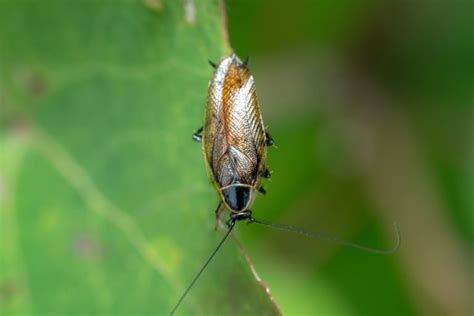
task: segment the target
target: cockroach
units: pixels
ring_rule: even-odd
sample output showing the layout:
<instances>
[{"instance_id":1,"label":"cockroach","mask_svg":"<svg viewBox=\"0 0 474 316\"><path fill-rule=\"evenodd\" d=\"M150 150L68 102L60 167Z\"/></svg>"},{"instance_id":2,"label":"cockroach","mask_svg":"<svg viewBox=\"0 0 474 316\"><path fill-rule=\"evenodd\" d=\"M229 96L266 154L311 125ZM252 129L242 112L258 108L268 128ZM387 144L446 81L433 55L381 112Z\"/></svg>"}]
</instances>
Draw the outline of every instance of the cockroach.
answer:
<instances>
[{"instance_id":1,"label":"cockroach","mask_svg":"<svg viewBox=\"0 0 474 316\"><path fill-rule=\"evenodd\" d=\"M271 174L266 166L267 148L273 145L273 140L265 128L258 102L254 80L248 69L248 56L243 62L234 54L225 57L217 64L209 60L210 65L214 68L214 73L209 83L204 123L192 136L195 141L202 142L203 153L208 175L216 190L219 195L220 201L215 211L216 219L216 229L221 221L221 215L226 209L230 211L230 219L226 222L228 228L227 232L186 289L169 315L173 315L195 283L224 243L231 233L237 221L246 220L250 223L255 223L315 238L333 241L344 245L379 254L391 254L399 248L400 242L400 236L397 223L395 227L397 232L397 244L392 249L384 250L367 247L352 243L332 236L295 227L255 219L250 208L253 203L258 192L265 194L261 179L270 178Z\"/></svg>"},{"instance_id":2,"label":"cockroach","mask_svg":"<svg viewBox=\"0 0 474 316\"><path fill-rule=\"evenodd\" d=\"M203 128L193 135L194 140L202 141L204 157L209 177L220 196L221 202L216 210L216 222L219 222L221 213L226 209L231 210L231 218L238 220L250 218L251 213L249 209L255 198L257 191L265 192L261 184L261 178L271 176L266 166L267 146L272 144L273 140L265 130L258 103L253 76L248 71L248 58L243 63L236 55L232 54L221 61L219 65L212 64L215 68L215 73L209 85L205 118Z\"/></svg>"}]
</instances>

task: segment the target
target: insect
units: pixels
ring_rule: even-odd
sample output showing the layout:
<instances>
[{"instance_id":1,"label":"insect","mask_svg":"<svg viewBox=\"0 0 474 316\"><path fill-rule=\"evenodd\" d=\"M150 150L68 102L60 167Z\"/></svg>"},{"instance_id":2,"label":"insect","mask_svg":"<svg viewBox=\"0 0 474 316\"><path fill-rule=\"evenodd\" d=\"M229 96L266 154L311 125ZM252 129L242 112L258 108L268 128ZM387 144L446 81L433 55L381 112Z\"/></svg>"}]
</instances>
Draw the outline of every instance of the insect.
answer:
<instances>
[{"instance_id":1,"label":"insect","mask_svg":"<svg viewBox=\"0 0 474 316\"><path fill-rule=\"evenodd\" d=\"M229 236L237 221L246 220L250 223L255 223L315 238L332 241L352 247L372 252L384 254L392 253L398 249L400 243L398 226L396 226L398 237L397 244L394 248L387 250L380 250L362 246L324 234L308 231L292 226L273 223L255 219L250 209L258 192L265 194L261 179L270 178L270 173L266 165L267 147L273 145L273 140L265 129L257 98L254 80L248 69L248 57L242 62L234 53L221 59L219 63L209 62L214 69L214 73L209 83L204 125L195 132L192 137L195 141L202 142L203 153L207 171L210 179L219 195L220 201L215 211L216 219L216 228L220 224L222 214L226 209L230 211L230 217L227 223L228 229L225 235L186 289L169 315L173 315L190 290Z\"/></svg>"},{"instance_id":2,"label":"insect","mask_svg":"<svg viewBox=\"0 0 474 316\"><path fill-rule=\"evenodd\" d=\"M250 208L255 198L257 192L266 193L260 181L271 176L266 166L267 146L273 145L273 141L265 129L258 103L254 79L248 69L248 58L243 62L234 54L222 59L218 65L211 63L215 70L214 75L209 84L204 125L192 136L195 140L202 141L204 156L209 177L217 190L221 201L216 210L216 225L220 220L221 214L226 209L231 210L231 219L239 220L250 218L251 214Z\"/></svg>"}]
</instances>

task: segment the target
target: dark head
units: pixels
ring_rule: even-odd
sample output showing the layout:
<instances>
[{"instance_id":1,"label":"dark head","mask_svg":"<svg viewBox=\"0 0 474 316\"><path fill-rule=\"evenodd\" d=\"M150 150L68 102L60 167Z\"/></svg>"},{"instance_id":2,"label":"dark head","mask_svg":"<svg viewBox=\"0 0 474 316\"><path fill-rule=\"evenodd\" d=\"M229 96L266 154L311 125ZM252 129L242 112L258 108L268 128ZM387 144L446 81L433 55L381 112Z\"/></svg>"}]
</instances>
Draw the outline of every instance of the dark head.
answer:
<instances>
[{"instance_id":1,"label":"dark head","mask_svg":"<svg viewBox=\"0 0 474 316\"><path fill-rule=\"evenodd\" d=\"M226 204L230 207L232 211L240 212L245 210L248 206L251 196L251 190L249 187L239 186L231 186L221 190Z\"/></svg>"}]
</instances>

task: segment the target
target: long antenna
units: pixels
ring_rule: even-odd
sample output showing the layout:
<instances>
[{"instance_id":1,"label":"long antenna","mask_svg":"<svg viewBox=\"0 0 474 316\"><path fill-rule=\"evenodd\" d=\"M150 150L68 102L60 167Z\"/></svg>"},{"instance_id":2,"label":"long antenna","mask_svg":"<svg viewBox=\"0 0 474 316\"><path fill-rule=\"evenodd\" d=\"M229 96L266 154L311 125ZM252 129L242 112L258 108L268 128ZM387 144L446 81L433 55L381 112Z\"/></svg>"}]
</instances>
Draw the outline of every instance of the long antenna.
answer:
<instances>
[{"instance_id":1,"label":"long antenna","mask_svg":"<svg viewBox=\"0 0 474 316\"><path fill-rule=\"evenodd\" d=\"M231 233L235 225L235 220L231 220L229 226L229 228L226 234L209 257L198 273L197 273L176 304L170 313L170 316L174 315L175 312L182 302L195 283L199 278L208 265L224 243L228 237Z\"/></svg>"},{"instance_id":2,"label":"long antenna","mask_svg":"<svg viewBox=\"0 0 474 316\"><path fill-rule=\"evenodd\" d=\"M395 253L399 249L401 242L401 238L398 223L394 222L394 227L396 231L397 238L396 245L389 249L381 249L373 248L353 243L324 233L308 231L301 228L288 225L286 225L260 220L251 217L248 219L249 223L254 223L278 229L289 232L300 234L309 237L329 241L335 242L346 246L373 253L386 255Z\"/></svg>"}]
</instances>

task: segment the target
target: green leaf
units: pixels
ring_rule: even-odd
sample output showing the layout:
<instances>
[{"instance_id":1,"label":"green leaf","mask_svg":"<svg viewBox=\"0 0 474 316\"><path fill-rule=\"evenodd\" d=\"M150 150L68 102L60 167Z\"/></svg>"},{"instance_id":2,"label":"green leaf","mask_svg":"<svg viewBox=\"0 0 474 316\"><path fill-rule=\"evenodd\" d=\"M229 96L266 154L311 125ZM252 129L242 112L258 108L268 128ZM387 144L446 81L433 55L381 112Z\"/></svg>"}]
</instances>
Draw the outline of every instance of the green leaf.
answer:
<instances>
[{"instance_id":1,"label":"green leaf","mask_svg":"<svg viewBox=\"0 0 474 316\"><path fill-rule=\"evenodd\" d=\"M218 200L206 176L200 145L192 142L191 133L202 124L208 80L212 72L206 59L218 60L230 51L224 37L222 10L217 1L168 1L156 0L134 1L50 1L3 1L0 5L0 145L2 149L0 169L0 311L2 315L48 314L69 315L163 315L167 314L223 235L223 230L214 231L215 220L213 212ZM177 314L188 315L273 315L279 312L271 298L257 281L236 239L229 239L183 303Z\"/></svg>"}]
</instances>

